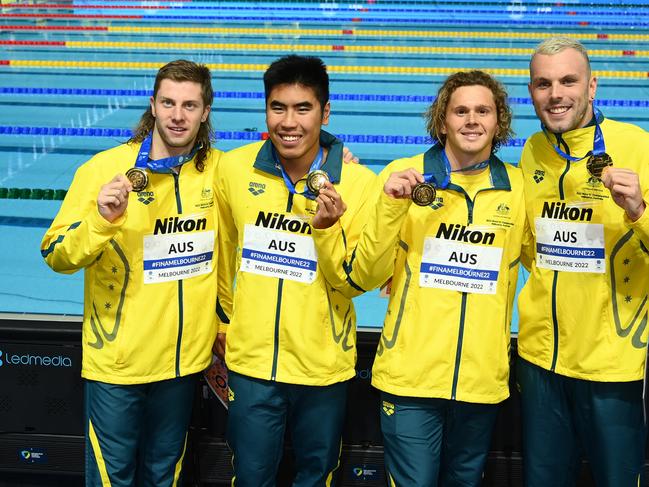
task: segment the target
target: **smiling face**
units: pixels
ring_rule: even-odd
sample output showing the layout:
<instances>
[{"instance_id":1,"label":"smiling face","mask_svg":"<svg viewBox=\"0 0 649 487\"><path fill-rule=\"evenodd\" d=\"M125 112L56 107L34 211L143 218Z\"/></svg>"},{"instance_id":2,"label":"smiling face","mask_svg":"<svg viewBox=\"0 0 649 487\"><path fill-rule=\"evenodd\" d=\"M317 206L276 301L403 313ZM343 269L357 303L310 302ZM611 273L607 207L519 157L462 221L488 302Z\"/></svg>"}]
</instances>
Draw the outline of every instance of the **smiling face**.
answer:
<instances>
[{"instance_id":1,"label":"smiling face","mask_svg":"<svg viewBox=\"0 0 649 487\"><path fill-rule=\"evenodd\" d=\"M151 153L158 159L171 156L176 156L189 153L194 146L201 123L206 121L209 115L210 107L203 104L201 93L201 84L189 81L178 82L168 79L162 79L156 97L150 100L152 113L155 118L153 133Z\"/></svg>"},{"instance_id":2,"label":"smiling face","mask_svg":"<svg viewBox=\"0 0 649 487\"><path fill-rule=\"evenodd\" d=\"M538 117L548 130L554 133L564 133L587 125L593 117L593 111L592 102L595 96L597 80L591 76L587 61L581 53L574 49L569 48L552 55L538 53L534 55L530 64L530 81L528 88Z\"/></svg>"},{"instance_id":3,"label":"smiling face","mask_svg":"<svg viewBox=\"0 0 649 487\"><path fill-rule=\"evenodd\" d=\"M306 172L315 158L320 147L319 141L321 126L328 123L330 108L328 101L322 109L313 89L299 84L281 84L274 87L267 97L266 110L266 119L269 136L279 156L281 162L287 170L292 169Z\"/></svg>"},{"instance_id":4,"label":"smiling face","mask_svg":"<svg viewBox=\"0 0 649 487\"><path fill-rule=\"evenodd\" d=\"M445 120L442 132L446 137L445 148L451 162L456 161L461 167L488 159L491 153L493 140L497 130L498 120L497 110L492 91L487 87L480 85L460 86L452 93L446 108Z\"/></svg>"}]
</instances>

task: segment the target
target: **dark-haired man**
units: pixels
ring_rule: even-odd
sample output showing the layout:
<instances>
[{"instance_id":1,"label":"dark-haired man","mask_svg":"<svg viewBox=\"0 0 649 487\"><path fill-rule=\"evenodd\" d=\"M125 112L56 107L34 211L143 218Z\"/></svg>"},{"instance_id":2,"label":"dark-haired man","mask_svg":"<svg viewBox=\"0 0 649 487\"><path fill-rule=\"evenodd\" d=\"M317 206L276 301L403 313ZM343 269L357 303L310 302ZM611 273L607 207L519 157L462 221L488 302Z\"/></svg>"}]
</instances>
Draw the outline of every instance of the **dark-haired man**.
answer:
<instances>
[{"instance_id":1,"label":"dark-haired man","mask_svg":"<svg viewBox=\"0 0 649 487\"><path fill-rule=\"evenodd\" d=\"M338 283L327 282L321 270L334 260L349 261L368 212L367 198L374 188L375 174L358 164L342 164L342 142L320 129L328 123L330 113L328 76L323 62L316 57L288 56L273 62L264 75L268 140L230 151L220 161L217 179L217 201L221 206L219 280L219 301L220 333L227 333L225 357L229 371L230 398L227 440L233 452L234 485L240 487L274 486L286 428L290 431L296 467L294 487L330 486L339 461L348 380L355 375L355 314L351 298L338 291ZM323 186L306 187L319 181Z\"/></svg>"},{"instance_id":2,"label":"dark-haired man","mask_svg":"<svg viewBox=\"0 0 649 487\"><path fill-rule=\"evenodd\" d=\"M195 374L206 368L211 362L210 346L217 333L214 305L204 303L216 303L215 250L217 221L213 187L215 167L220 152L211 148L209 115L213 94L208 67L179 59L164 66L157 73L150 105L128 143L100 153L79 168L61 208L42 242L42 256L55 271L69 273L85 269L82 375L85 379L86 433L86 485L119 487L142 486L170 487L178 485L192 403Z\"/></svg>"},{"instance_id":3,"label":"dark-haired man","mask_svg":"<svg viewBox=\"0 0 649 487\"><path fill-rule=\"evenodd\" d=\"M646 354L649 272L649 216L645 206L649 187L649 135L639 127L611 120L595 108L597 79L592 75L588 55L583 45L572 39L554 36L541 43L531 58L529 92L543 129L526 141L520 164L524 177L527 213L534 240L522 259L532 273L519 298L520 315L517 377L522 399L524 472L526 487L574 487L579 470L581 451L588 458L597 487L642 486L646 431L643 419L642 382Z\"/></svg>"}]
</instances>

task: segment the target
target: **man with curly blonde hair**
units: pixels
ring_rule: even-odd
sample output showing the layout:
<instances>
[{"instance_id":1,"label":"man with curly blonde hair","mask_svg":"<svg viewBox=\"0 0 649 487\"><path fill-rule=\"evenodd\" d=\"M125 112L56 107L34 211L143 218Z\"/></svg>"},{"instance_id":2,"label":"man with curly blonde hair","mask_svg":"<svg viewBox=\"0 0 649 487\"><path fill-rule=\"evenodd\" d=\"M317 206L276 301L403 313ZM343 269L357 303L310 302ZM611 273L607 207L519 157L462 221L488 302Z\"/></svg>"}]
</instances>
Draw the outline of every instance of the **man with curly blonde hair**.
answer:
<instances>
[{"instance_id":1,"label":"man with curly blonde hair","mask_svg":"<svg viewBox=\"0 0 649 487\"><path fill-rule=\"evenodd\" d=\"M511 136L511 115L505 91L499 83L484 71L456 72L445 81L427 114L428 128L437 143L424 153L392 162L380 173L381 187L378 200L345 277L353 288L369 290L382 284L392 275L389 305L372 372L372 384L381 391L381 424L385 448L385 463L391 486L480 485L499 403L508 398L510 324L525 218L522 176L518 169L499 160L493 152Z\"/></svg>"},{"instance_id":2,"label":"man with curly blonde hair","mask_svg":"<svg viewBox=\"0 0 649 487\"><path fill-rule=\"evenodd\" d=\"M496 128L491 147L491 152L496 152L512 135L511 123L512 119L512 113L508 103L508 96L503 86L494 78L479 69L467 72L458 72L448 78L440 88L435 101L428 109L425 115L426 121L426 128L430 135L441 144L445 146L446 140L445 126L446 118L446 110L453 94L460 87L476 85L485 87L492 92L497 117Z\"/></svg>"}]
</instances>

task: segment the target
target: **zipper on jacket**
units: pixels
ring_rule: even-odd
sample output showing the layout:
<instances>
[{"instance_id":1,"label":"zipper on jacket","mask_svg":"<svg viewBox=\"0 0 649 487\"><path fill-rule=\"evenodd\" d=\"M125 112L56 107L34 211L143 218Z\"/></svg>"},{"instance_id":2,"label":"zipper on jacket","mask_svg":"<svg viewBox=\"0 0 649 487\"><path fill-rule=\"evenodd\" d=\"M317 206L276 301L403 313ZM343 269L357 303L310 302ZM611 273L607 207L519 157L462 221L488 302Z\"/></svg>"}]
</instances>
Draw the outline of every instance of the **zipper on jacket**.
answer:
<instances>
[{"instance_id":1,"label":"zipper on jacket","mask_svg":"<svg viewBox=\"0 0 649 487\"><path fill-rule=\"evenodd\" d=\"M179 317L176 350L175 373L177 378L181 376L180 373L180 357L181 347L183 328L183 317L184 313L183 304L183 281L178 279L178 315Z\"/></svg>"},{"instance_id":2,"label":"zipper on jacket","mask_svg":"<svg viewBox=\"0 0 649 487\"><path fill-rule=\"evenodd\" d=\"M459 323L458 338L454 371L451 395L451 400L455 400L456 396L462 352L463 339L468 293L462 291L461 313ZM473 201L462 187L456 186L452 188L464 194L467 205L467 225L470 225L473 221L473 216L474 202L480 192L491 190L495 188L486 188L478 190L475 195Z\"/></svg>"},{"instance_id":3,"label":"zipper on jacket","mask_svg":"<svg viewBox=\"0 0 649 487\"><path fill-rule=\"evenodd\" d=\"M468 297L466 292L462 292L461 312L460 317L460 323L458 335L458 339L456 353L455 367L452 386L451 399L454 400L456 399L457 386L459 378L459 373L462 350L465 319L467 301L467 297Z\"/></svg>"},{"instance_id":4,"label":"zipper on jacket","mask_svg":"<svg viewBox=\"0 0 649 487\"><path fill-rule=\"evenodd\" d=\"M183 280L177 280L178 304L178 330L176 347L175 368L175 373L176 377L180 377L180 360L181 346L184 322L183 318L184 314L183 299ZM178 167L178 173L174 172L170 173L173 175L176 201L178 214L182 214L182 204L180 196L179 179L179 173L182 166Z\"/></svg>"},{"instance_id":5,"label":"zipper on jacket","mask_svg":"<svg viewBox=\"0 0 649 487\"><path fill-rule=\"evenodd\" d=\"M551 310L553 326L553 332L554 336L553 345L553 351L551 367L551 371L554 372L555 370L558 354L559 337L558 322L557 310L556 301L556 293L558 277L558 271L555 270L554 273L552 285L551 302Z\"/></svg>"},{"instance_id":6,"label":"zipper on jacket","mask_svg":"<svg viewBox=\"0 0 649 487\"><path fill-rule=\"evenodd\" d=\"M572 162L568 159L566 159L566 166L564 171L561 175L559 179L559 191L560 199L563 200L565 199L563 183L564 179L567 174L569 170ZM570 155L570 149L567 145L563 139L557 136L557 143L561 145L563 149L566 154Z\"/></svg>"},{"instance_id":7,"label":"zipper on jacket","mask_svg":"<svg viewBox=\"0 0 649 487\"><path fill-rule=\"evenodd\" d=\"M559 344L559 328L557 310L557 288L559 273L556 269L553 273L553 277L551 297L551 310L553 329L553 350L551 366L551 371L554 372L558 358ZM566 159L566 167L559 179L559 195L561 200L565 200L564 187L564 180L570 169L571 163L570 159ZM570 155L570 149L563 139L557 134L557 144L562 146L565 153Z\"/></svg>"},{"instance_id":8,"label":"zipper on jacket","mask_svg":"<svg viewBox=\"0 0 649 487\"><path fill-rule=\"evenodd\" d=\"M461 360L464 330L466 310L467 298L468 297L466 292L462 292L461 310L459 323L458 338L456 352L455 364L453 378L451 396L451 401L456 399L457 386L459 378L459 372ZM473 210L474 202L463 189L458 187L464 193L467 206L467 225L471 224L473 220Z\"/></svg>"},{"instance_id":9,"label":"zipper on jacket","mask_svg":"<svg viewBox=\"0 0 649 487\"><path fill-rule=\"evenodd\" d=\"M273 356L271 375L271 380L276 380L277 367L279 347L279 333L280 327L281 305L284 279L278 279L277 296L274 337ZM286 211L290 212L292 208L293 198L293 194L289 193L287 204Z\"/></svg>"}]
</instances>

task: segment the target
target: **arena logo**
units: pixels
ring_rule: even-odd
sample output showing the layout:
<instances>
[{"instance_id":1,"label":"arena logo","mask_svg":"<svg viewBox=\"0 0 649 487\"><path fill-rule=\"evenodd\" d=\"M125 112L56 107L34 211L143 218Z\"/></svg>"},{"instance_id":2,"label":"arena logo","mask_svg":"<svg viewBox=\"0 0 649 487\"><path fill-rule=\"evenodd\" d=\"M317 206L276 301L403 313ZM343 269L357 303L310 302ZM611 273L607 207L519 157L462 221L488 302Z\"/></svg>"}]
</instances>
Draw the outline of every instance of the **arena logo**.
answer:
<instances>
[{"instance_id":1,"label":"arena logo","mask_svg":"<svg viewBox=\"0 0 649 487\"><path fill-rule=\"evenodd\" d=\"M8 365L15 366L31 366L54 367L72 367L72 360L69 356L55 355L53 356L43 355L21 354L23 355L14 354L0 350L0 366Z\"/></svg>"}]
</instances>

